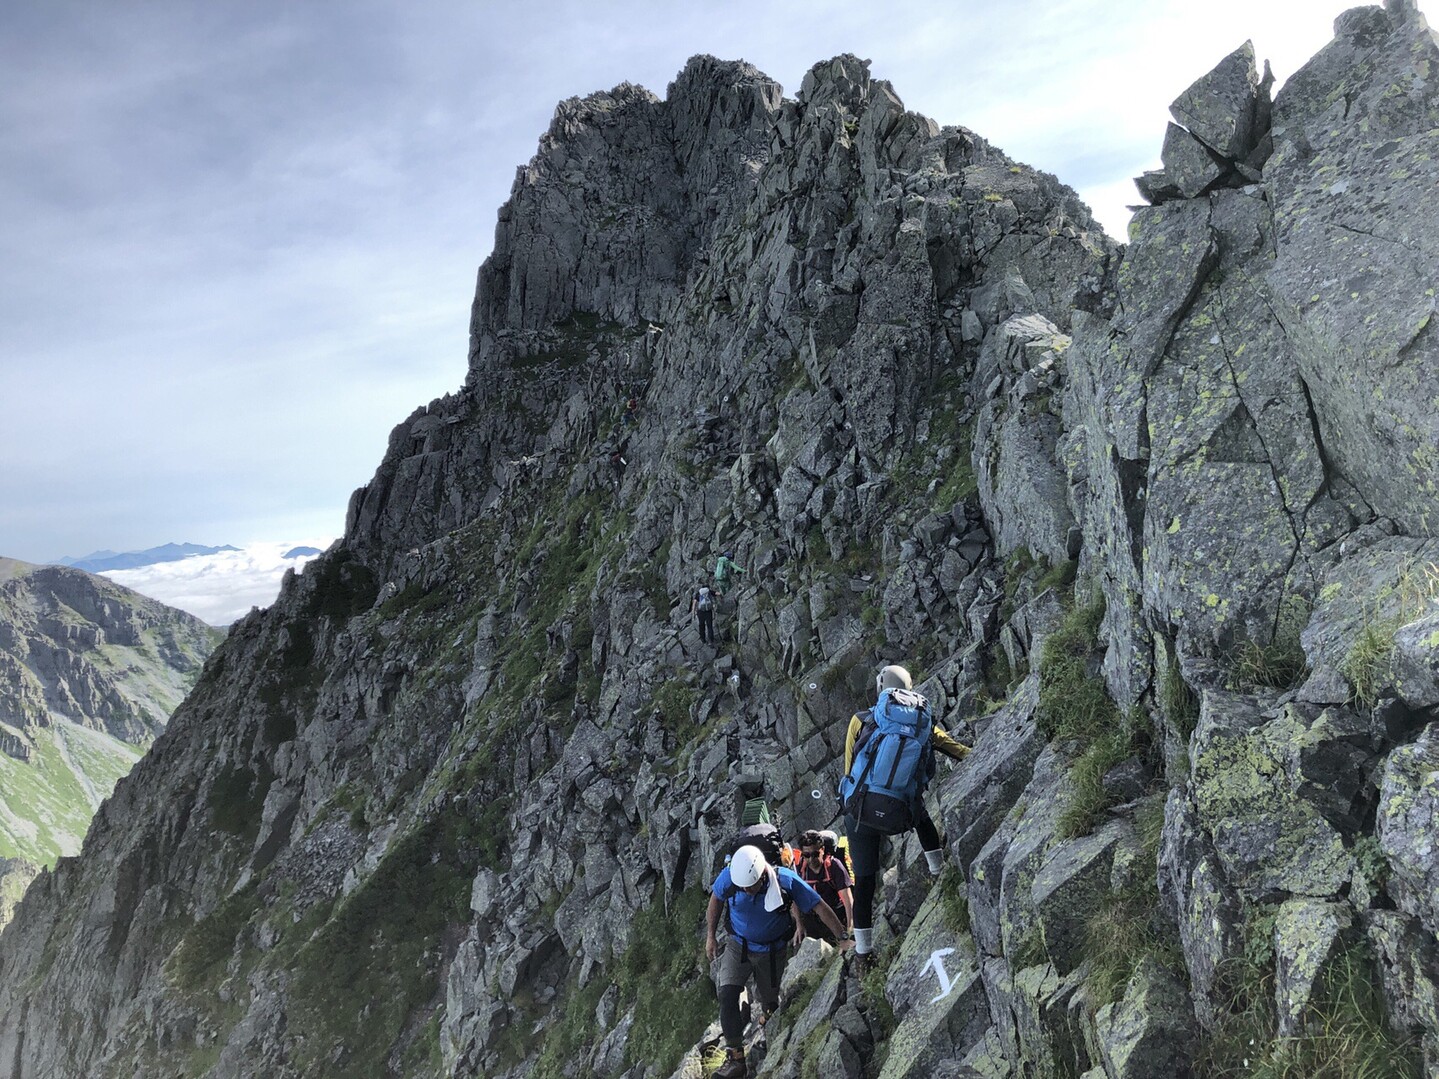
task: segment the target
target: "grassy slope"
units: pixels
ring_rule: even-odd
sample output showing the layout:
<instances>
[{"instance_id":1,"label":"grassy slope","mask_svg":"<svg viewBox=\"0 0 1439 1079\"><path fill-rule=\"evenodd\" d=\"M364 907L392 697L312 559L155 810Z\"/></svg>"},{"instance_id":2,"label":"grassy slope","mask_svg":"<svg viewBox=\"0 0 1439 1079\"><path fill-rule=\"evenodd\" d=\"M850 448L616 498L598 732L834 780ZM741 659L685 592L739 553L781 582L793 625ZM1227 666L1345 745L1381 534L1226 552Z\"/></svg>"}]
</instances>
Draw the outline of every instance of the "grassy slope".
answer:
<instances>
[{"instance_id":1,"label":"grassy slope","mask_svg":"<svg viewBox=\"0 0 1439 1079\"><path fill-rule=\"evenodd\" d=\"M36 743L34 755L27 764L0 753L0 856L24 859L51 867L59 857L77 854L95 809L141 756L142 750L101 733L58 719L54 726L30 732Z\"/></svg>"}]
</instances>

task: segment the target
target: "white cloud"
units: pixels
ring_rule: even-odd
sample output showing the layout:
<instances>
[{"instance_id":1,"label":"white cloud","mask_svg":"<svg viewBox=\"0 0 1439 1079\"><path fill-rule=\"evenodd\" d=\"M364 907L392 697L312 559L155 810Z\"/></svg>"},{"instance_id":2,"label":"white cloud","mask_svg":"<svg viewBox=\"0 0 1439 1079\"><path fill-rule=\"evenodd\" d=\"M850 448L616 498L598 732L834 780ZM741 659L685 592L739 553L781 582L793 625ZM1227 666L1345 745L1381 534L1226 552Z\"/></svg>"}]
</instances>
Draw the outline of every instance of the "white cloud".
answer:
<instances>
[{"instance_id":1,"label":"white cloud","mask_svg":"<svg viewBox=\"0 0 1439 1079\"><path fill-rule=\"evenodd\" d=\"M285 559L284 554L296 547L311 547L322 550L329 546L330 540L304 540L284 543L265 542L252 544L238 551L223 552L132 569L107 571L103 575L123 586L166 604L188 612L213 625L226 626L247 613L253 607L266 607L275 601L285 570L293 568L298 572L313 556Z\"/></svg>"}]
</instances>

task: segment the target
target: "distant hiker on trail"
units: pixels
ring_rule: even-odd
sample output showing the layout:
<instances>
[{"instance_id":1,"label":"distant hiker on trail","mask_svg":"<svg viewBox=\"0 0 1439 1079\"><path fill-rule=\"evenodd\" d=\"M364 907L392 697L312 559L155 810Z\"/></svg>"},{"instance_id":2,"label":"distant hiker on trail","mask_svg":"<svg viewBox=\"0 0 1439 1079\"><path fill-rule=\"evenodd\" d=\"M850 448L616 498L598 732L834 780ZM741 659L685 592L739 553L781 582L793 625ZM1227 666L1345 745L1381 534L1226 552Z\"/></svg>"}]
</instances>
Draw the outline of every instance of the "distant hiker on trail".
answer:
<instances>
[{"instance_id":1,"label":"distant hiker on trail","mask_svg":"<svg viewBox=\"0 0 1439 1079\"><path fill-rule=\"evenodd\" d=\"M729 931L716 981L720 1008L720 1019L727 1055L726 1061L714 1074L714 1079L746 1079L748 1072L744 1051L744 1021L739 996L753 974L760 1003L759 1022L762 1026L779 1004L779 991L788 957L787 945L798 945L805 935L803 924L792 917L789 907L797 906L802 914L817 912L823 925L837 938L845 935L843 926L817 892L792 870L770 864L757 846L741 846L713 881L706 916L706 955L711 962L721 955L717 932L721 911L728 911Z\"/></svg>"},{"instance_id":2,"label":"distant hiker on trail","mask_svg":"<svg viewBox=\"0 0 1439 1079\"><path fill-rule=\"evenodd\" d=\"M888 665L876 676L877 704L851 717L847 734L840 792L854 873L853 916L856 972L866 973L873 948L873 904L884 838L915 830L931 874L938 875L943 867L943 850L939 834L924 805L923 793L935 769L934 749L960 761L971 751L934 723L926 699L913 691L910 673L902 666Z\"/></svg>"},{"instance_id":3,"label":"distant hiker on trail","mask_svg":"<svg viewBox=\"0 0 1439 1079\"><path fill-rule=\"evenodd\" d=\"M733 575L742 575L746 572L734 562L731 553L726 552L718 558L714 572L714 579L718 594L722 597L728 593Z\"/></svg>"},{"instance_id":4,"label":"distant hiker on trail","mask_svg":"<svg viewBox=\"0 0 1439 1079\"><path fill-rule=\"evenodd\" d=\"M632 395L626 401L623 417L626 426L633 426L636 421L639 407L639 401L636 396Z\"/></svg>"},{"instance_id":5,"label":"distant hiker on trail","mask_svg":"<svg viewBox=\"0 0 1439 1079\"><path fill-rule=\"evenodd\" d=\"M699 628L700 639L702 643L714 643L713 617L714 611L714 593L707 584L702 583L692 595L691 613L697 616Z\"/></svg>"},{"instance_id":6,"label":"distant hiker on trail","mask_svg":"<svg viewBox=\"0 0 1439 1079\"><path fill-rule=\"evenodd\" d=\"M807 935L819 938L842 948L849 946L847 929L853 924L851 881L843 859L836 856L833 835L812 829L802 834L800 841L801 858L799 868L802 879L813 887L846 928L846 933L837 938L822 924L818 916L812 912L801 915Z\"/></svg>"}]
</instances>

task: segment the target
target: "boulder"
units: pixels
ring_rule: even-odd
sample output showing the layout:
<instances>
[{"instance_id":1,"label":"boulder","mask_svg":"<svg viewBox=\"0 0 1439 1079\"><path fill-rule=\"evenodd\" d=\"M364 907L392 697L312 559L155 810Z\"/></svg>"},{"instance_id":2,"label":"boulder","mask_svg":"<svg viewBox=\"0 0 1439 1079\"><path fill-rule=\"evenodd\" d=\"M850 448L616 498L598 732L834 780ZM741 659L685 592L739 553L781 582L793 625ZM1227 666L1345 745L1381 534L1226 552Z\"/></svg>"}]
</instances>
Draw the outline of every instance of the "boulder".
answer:
<instances>
[{"instance_id":1,"label":"boulder","mask_svg":"<svg viewBox=\"0 0 1439 1079\"><path fill-rule=\"evenodd\" d=\"M1425 613L1395 631L1393 662L1395 692L1413 709L1439 710L1439 608Z\"/></svg>"},{"instance_id":2,"label":"boulder","mask_svg":"<svg viewBox=\"0 0 1439 1079\"><path fill-rule=\"evenodd\" d=\"M1418 919L1430 934L1439 933L1439 861L1435 850L1439 842L1439 788L1434 780L1439 773L1439 724L1430 724L1414 744L1399 747L1390 754L1384 766L1375 832L1390 870L1388 890L1401 911Z\"/></svg>"},{"instance_id":3,"label":"boulder","mask_svg":"<svg viewBox=\"0 0 1439 1079\"><path fill-rule=\"evenodd\" d=\"M1142 960L1128 982L1123 999L1100 1008L1095 1015L1092 1054L1102 1062L1105 1079L1182 1079L1192 1075L1199 1033L1188 992L1175 975L1151 956Z\"/></svg>"},{"instance_id":4,"label":"boulder","mask_svg":"<svg viewBox=\"0 0 1439 1079\"><path fill-rule=\"evenodd\" d=\"M1238 953L1243 943L1243 904L1227 880L1218 857L1193 804L1180 788L1169 793L1159 855L1158 886L1165 915L1177 926L1198 1019L1207 1029L1229 1004L1231 995L1221 976L1228 958Z\"/></svg>"},{"instance_id":5,"label":"boulder","mask_svg":"<svg viewBox=\"0 0 1439 1079\"><path fill-rule=\"evenodd\" d=\"M1253 699L1217 690L1203 689L1199 722L1191 743L1193 799L1229 883L1255 901L1263 901L1280 892L1317 897L1333 896L1348 883L1355 866L1339 832L1314 806L1300 798L1284 769L1285 761L1299 752L1294 740L1308 735L1294 725L1268 724L1259 713Z\"/></svg>"},{"instance_id":6,"label":"boulder","mask_svg":"<svg viewBox=\"0 0 1439 1079\"><path fill-rule=\"evenodd\" d=\"M1093 834L1062 842L1052 848L1032 880L1031 895L1036 923L1042 932L1045 951L1058 973L1064 975L1077 968L1083 960L1089 946L1088 927L1091 918L1110 889L1110 879L1117 847L1128 824L1116 819L1107 823Z\"/></svg>"},{"instance_id":7,"label":"boulder","mask_svg":"<svg viewBox=\"0 0 1439 1079\"><path fill-rule=\"evenodd\" d=\"M970 864L1028 784L1031 771L1045 741L1033 718L1038 699L1038 674L1032 674L1015 690L1003 708L992 717L982 739L960 765L936 786L943 833L948 837L949 856L960 865Z\"/></svg>"},{"instance_id":8,"label":"boulder","mask_svg":"<svg viewBox=\"0 0 1439 1079\"><path fill-rule=\"evenodd\" d=\"M1347 904L1300 898L1287 901L1278 908L1274 929L1275 973L1274 996L1280 1037L1293 1037L1301 1033L1306 1010L1318 985L1319 977L1353 921L1353 911Z\"/></svg>"},{"instance_id":9,"label":"boulder","mask_svg":"<svg viewBox=\"0 0 1439 1079\"><path fill-rule=\"evenodd\" d=\"M1260 81L1255 64L1253 42L1246 41L1208 73L1191 84L1170 106L1170 111L1176 121L1221 158L1232 161L1243 160L1252 150L1261 132L1256 126Z\"/></svg>"},{"instance_id":10,"label":"boulder","mask_svg":"<svg viewBox=\"0 0 1439 1079\"><path fill-rule=\"evenodd\" d=\"M1398 911L1386 910L1366 910L1361 917L1364 933L1376 957L1387 1015L1394 1028L1409 1033L1425 1033L1431 1041L1439 1034L1439 950L1434 937L1416 918Z\"/></svg>"},{"instance_id":11,"label":"boulder","mask_svg":"<svg viewBox=\"0 0 1439 1079\"><path fill-rule=\"evenodd\" d=\"M890 1039L888 1055L880 1075L888 1079L916 1079L933 1074L939 1061L960 1058L983 1037L990 1024L988 1003L972 943L950 923L940 888L932 888L904 937L899 953L889 966L885 992L898 1024Z\"/></svg>"},{"instance_id":12,"label":"boulder","mask_svg":"<svg viewBox=\"0 0 1439 1079\"><path fill-rule=\"evenodd\" d=\"M1431 405L1439 393L1439 338L1431 324L1435 306L1433 266L1439 261L1439 219L1411 213L1439 184L1439 131L1433 120L1439 105L1439 80L1419 74L1439 63L1439 44L1415 5L1395 2L1380 11L1372 7L1336 23L1336 39L1286 81L1273 106L1274 152L1263 170L1275 227L1276 255L1267 279L1275 306L1296 346L1298 367L1308 389L1328 462L1358 487L1369 506L1413 535L1433 534L1433 493L1439 481L1439 413Z\"/></svg>"},{"instance_id":13,"label":"boulder","mask_svg":"<svg viewBox=\"0 0 1439 1079\"><path fill-rule=\"evenodd\" d=\"M1161 153L1166 181L1174 185L1182 197L1192 199L1206 192L1228 174L1230 167L1200 140L1180 126L1170 122L1167 128Z\"/></svg>"}]
</instances>

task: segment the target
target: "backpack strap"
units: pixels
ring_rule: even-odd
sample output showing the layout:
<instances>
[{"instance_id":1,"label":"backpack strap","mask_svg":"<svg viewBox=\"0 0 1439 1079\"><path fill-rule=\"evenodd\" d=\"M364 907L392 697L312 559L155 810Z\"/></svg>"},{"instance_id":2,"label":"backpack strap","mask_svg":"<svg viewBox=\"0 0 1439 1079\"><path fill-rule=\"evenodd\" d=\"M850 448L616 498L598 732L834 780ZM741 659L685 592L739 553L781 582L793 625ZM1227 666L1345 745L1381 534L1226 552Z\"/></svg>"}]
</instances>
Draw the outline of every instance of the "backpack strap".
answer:
<instances>
[{"instance_id":1,"label":"backpack strap","mask_svg":"<svg viewBox=\"0 0 1439 1079\"><path fill-rule=\"evenodd\" d=\"M906 742L910 740L907 736L900 734L898 736L900 742L898 751L894 754L893 761L890 772L885 781L884 786L889 787L893 786L895 776L903 754Z\"/></svg>"},{"instance_id":2,"label":"backpack strap","mask_svg":"<svg viewBox=\"0 0 1439 1079\"><path fill-rule=\"evenodd\" d=\"M856 791L864 787L867 778L874 765L876 753L869 754L864 768L861 773L856 779L854 786ZM857 742L855 750L856 755L859 751L859 743Z\"/></svg>"}]
</instances>

